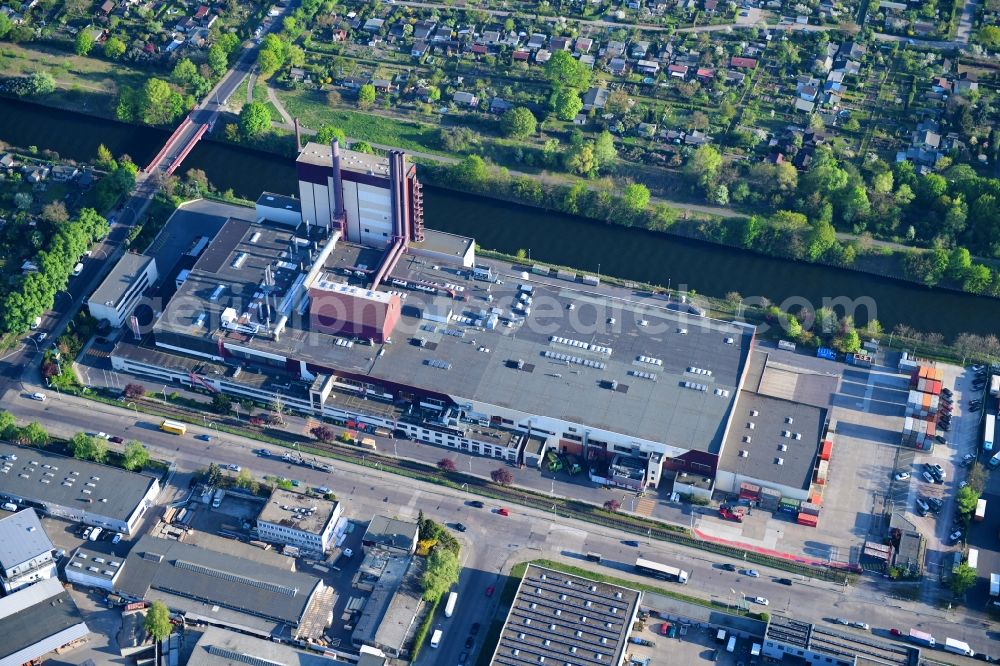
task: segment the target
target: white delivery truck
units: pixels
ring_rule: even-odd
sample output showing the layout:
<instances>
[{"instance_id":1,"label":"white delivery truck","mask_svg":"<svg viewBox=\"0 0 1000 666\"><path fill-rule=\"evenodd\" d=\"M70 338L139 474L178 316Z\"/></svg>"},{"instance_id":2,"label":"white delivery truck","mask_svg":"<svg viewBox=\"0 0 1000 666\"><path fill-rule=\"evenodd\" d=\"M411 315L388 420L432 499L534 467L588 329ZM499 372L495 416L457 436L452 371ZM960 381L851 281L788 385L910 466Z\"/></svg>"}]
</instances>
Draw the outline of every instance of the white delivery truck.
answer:
<instances>
[{"instance_id":1,"label":"white delivery truck","mask_svg":"<svg viewBox=\"0 0 1000 666\"><path fill-rule=\"evenodd\" d=\"M431 648L438 648L443 634L442 630L437 629L432 633L431 644Z\"/></svg>"},{"instance_id":2,"label":"white delivery truck","mask_svg":"<svg viewBox=\"0 0 1000 666\"><path fill-rule=\"evenodd\" d=\"M102 532L103 531L101 527L94 527L92 531L90 532L89 536L89 540L93 542L98 540L99 537Z\"/></svg>"},{"instance_id":3,"label":"white delivery truck","mask_svg":"<svg viewBox=\"0 0 1000 666\"><path fill-rule=\"evenodd\" d=\"M945 651L970 657L974 657L975 653L966 642L951 638L946 638L945 645Z\"/></svg>"},{"instance_id":4,"label":"white delivery truck","mask_svg":"<svg viewBox=\"0 0 1000 666\"><path fill-rule=\"evenodd\" d=\"M447 618L452 617L457 602L458 596L457 592L451 592L448 597L444 613Z\"/></svg>"}]
</instances>

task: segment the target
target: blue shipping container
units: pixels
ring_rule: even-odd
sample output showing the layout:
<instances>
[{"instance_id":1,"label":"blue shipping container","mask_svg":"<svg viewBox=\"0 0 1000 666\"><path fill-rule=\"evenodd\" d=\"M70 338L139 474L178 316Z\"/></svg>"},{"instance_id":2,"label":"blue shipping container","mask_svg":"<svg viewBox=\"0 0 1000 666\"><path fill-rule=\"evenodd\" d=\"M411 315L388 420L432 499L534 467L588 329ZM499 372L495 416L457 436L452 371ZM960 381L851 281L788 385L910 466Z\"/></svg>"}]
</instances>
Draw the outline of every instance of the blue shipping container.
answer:
<instances>
[{"instance_id":1,"label":"blue shipping container","mask_svg":"<svg viewBox=\"0 0 1000 666\"><path fill-rule=\"evenodd\" d=\"M831 360L837 360L837 353L833 350L829 348L821 347L817 349L817 357L826 359Z\"/></svg>"}]
</instances>

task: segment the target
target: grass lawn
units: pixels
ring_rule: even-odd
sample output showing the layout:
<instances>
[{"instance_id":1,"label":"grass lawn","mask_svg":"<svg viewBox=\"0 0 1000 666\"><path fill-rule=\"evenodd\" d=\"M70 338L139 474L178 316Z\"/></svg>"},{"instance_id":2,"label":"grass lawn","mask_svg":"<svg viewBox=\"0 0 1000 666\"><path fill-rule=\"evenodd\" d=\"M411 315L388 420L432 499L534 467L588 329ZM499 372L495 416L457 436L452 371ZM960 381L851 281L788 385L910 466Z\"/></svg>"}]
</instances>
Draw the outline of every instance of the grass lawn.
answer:
<instances>
[{"instance_id":1,"label":"grass lawn","mask_svg":"<svg viewBox=\"0 0 1000 666\"><path fill-rule=\"evenodd\" d=\"M268 99L266 82L262 80L259 77L254 79L253 96L253 102L265 104L270 112L272 121L281 122L283 119L275 106ZM245 102L245 95L243 98Z\"/></svg>"},{"instance_id":2,"label":"grass lawn","mask_svg":"<svg viewBox=\"0 0 1000 666\"><path fill-rule=\"evenodd\" d=\"M57 91L45 97L45 104L112 118L118 90L122 86L141 87L147 78L148 74L124 65L112 63L98 59L78 56L44 45L35 45L4 43L0 49L0 70L6 76L19 76L41 71L49 72L57 82Z\"/></svg>"},{"instance_id":3,"label":"grass lawn","mask_svg":"<svg viewBox=\"0 0 1000 666\"><path fill-rule=\"evenodd\" d=\"M294 117L298 117L304 126L315 129L327 124L342 128L349 138L375 143L395 146L405 149L447 155L438 148L437 126L395 119L343 108L332 108L327 104L325 93L316 91L301 91L277 91L287 111Z\"/></svg>"}]
</instances>

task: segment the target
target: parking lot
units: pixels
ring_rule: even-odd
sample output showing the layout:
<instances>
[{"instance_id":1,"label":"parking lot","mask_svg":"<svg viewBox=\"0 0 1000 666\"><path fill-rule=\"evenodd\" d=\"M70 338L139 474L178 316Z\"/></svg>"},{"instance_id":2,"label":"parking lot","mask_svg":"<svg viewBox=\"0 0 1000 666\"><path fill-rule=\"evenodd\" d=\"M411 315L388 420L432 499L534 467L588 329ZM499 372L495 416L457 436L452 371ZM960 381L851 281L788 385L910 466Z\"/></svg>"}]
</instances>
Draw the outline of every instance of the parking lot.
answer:
<instances>
[{"instance_id":1,"label":"parking lot","mask_svg":"<svg viewBox=\"0 0 1000 666\"><path fill-rule=\"evenodd\" d=\"M648 658L651 666L663 664L668 665L685 666L714 663L729 666L735 666L740 663L749 665L752 640L737 638L735 651L731 653L726 651L728 641L719 644L716 640L718 630L701 627L695 624L666 622L651 616L645 623L644 631L634 632L630 636L652 642L653 646L646 646L630 643L628 650L629 657L640 662ZM669 626L676 625L674 637L665 636L661 632L664 625Z\"/></svg>"}]
</instances>

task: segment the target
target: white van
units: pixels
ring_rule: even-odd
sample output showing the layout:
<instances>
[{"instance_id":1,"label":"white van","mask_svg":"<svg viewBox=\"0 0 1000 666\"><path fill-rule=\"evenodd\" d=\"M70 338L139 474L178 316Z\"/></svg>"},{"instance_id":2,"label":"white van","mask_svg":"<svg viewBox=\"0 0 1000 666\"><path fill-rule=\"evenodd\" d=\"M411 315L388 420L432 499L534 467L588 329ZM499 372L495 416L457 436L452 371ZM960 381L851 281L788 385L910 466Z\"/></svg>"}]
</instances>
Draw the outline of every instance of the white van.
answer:
<instances>
[{"instance_id":1,"label":"white van","mask_svg":"<svg viewBox=\"0 0 1000 666\"><path fill-rule=\"evenodd\" d=\"M34 320L30 326L31 329L36 329L41 325L42 321L42 320L41 316L37 316Z\"/></svg>"},{"instance_id":2,"label":"white van","mask_svg":"<svg viewBox=\"0 0 1000 666\"><path fill-rule=\"evenodd\" d=\"M34 392L31 396L31 398L38 401L42 401L44 402L47 398L47 397L44 393L38 392Z\"/></svg>"},{"instance_id":3,"label":"white van","mask_svg":"<svg viewBox=\"0 0 1000 666\"><path fill-rule=\"evenodd\" d=\"M430 644L432 648L438 648L443 634L442 630L438 629L433 632Z\"/></svg>"},{"instance_id":4,"label":"white van","mask_svg":"<svg viewBox=\"0 0 1000 666\"><path fill-rule=\"evenodd\" d=\"M72 274L72 276L79 276L82 272L84 268L84 264L82 262L78 262L74 267Z\"/></svg>"},{"instance_id":5,"label":"white van","mask_svg":"<svg viewBox=\"0 0 1000 666\"><path fill-rule=\"evenodd\" d=\"M103 531L101 527L94 527L90 533L88 539L93 542L97 541Z\"/></svg>"},{"instance_id":6,"label":"white van","mask_svg":"<svg viewBox=\"0 0 1000 666\"><path fill-rule=\"evenodd\" d=\"M16 504L9 502L2 504L1 508L5 511L11 512L15 512L19 509Z\"/></svg>"},{"instance_id":7,"label":"white van","mask_svg":"<svg viewBox=\"0 0 1000 666\"><path fill-rule=\"evenodd\" d=\"M735 651L737 638L734 636L730 636L728 644L726 649L728 653L732 653Z\"/></svg>"}]
</instances>

